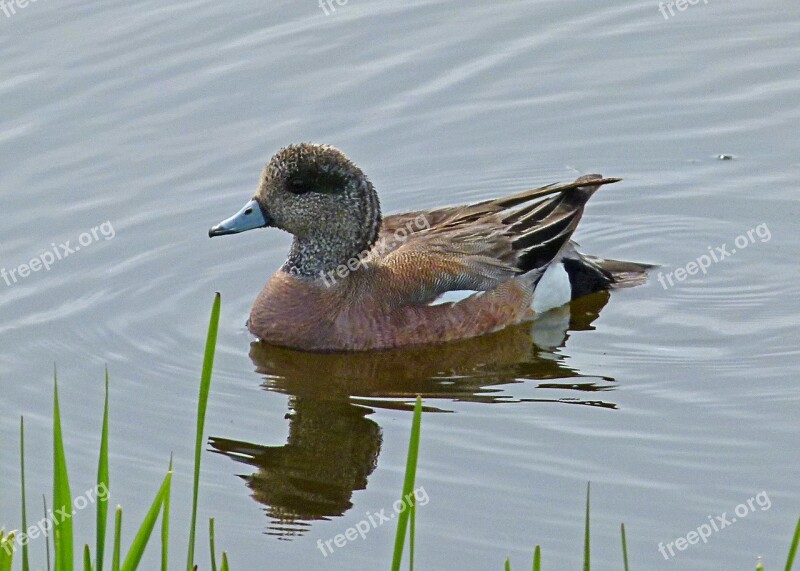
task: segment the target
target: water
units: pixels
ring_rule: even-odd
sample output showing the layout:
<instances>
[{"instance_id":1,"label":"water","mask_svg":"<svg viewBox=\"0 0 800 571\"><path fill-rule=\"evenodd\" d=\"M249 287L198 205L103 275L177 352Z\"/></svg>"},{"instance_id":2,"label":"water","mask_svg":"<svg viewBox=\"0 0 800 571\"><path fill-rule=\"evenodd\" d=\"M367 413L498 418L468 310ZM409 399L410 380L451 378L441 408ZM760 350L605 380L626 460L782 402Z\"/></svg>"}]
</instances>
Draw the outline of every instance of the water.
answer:
<instances>
[{"instance_id":1,"label":"water","mask_svg":"<svg viewBox=\"0 0 800 571\"><path fill-rule=\"evenodd\" d=\"M0 267L12 269L66 241L87 246L9 285L0 281L0 482L0 522L18 527L18 415L26 415L29 498L49 493L52 366L57 362L73 493L92 488L101 419L103 368L111 373L112 503L125 505L128 541L175 452L174 555L181 561L190 496L194 404L212 292L223 294L222 328L207 427L211 439L203 460L200 521L216 516L218 541L238 569L374 569L388 566L395 525L385 524L324 558L317 546L394 502L401 487L413 394L426 396L419 478L430 500L418 513L418 565L428 569L500 569L506 555L523 568L539 542L547 569L579 567L585 484L592 481L594 563L600 568L620 567L618 524L625 520L634 569L751 568L759 554L771 568L781 567L799 510L798 475L798 233L800 8L796 2L701 1L665 19L656 2L392 2L350 0L326 16L316 2L54 2L41 0L0 19ZM335 144L363 167L378 188L385 212L479 200L595 171L626 179L594 196L575 237L589 253L660 264L664 276L753 230L745 248L665 290L660 283L585 300L530 332L523 328L443 349L358 357L314 356L253 346L243 324L257 291L285 257L290 237L273 230L208 241L207 227L234 212L253 193L262 164L282 145L305 140ZM764 491L771 503L666 561L657 549ZM80 540L92 543L93 515L76 519ZM33 541L34 563L43 566L43 544Z\"/></svg>"}]
</instances>

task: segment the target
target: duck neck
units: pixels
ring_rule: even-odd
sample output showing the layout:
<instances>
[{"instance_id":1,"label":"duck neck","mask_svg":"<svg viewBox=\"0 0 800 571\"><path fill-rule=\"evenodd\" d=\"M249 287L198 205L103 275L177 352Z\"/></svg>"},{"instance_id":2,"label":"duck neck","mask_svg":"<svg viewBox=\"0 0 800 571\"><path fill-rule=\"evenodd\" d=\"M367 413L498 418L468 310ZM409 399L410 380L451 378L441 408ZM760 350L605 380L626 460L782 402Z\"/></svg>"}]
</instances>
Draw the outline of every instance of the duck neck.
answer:
<instances>
[{"instance_id":1,"label":"duck neck","mask_svg":"<svg viewBox=\"0 0 800 571\"><path fill-rule=\"evenodd\" d=\"M367 198L358 212L354 212L352 218L335 225L323 224L308 236L295 236L287 259L281 270L295 276L313 279L325 279L328 284L332 278L334 282L343 279L342 275L349 275L358 262L368 254L377 240L382 221L379 203L371 184L367 183Z\"/></svg>"}]
</instances>

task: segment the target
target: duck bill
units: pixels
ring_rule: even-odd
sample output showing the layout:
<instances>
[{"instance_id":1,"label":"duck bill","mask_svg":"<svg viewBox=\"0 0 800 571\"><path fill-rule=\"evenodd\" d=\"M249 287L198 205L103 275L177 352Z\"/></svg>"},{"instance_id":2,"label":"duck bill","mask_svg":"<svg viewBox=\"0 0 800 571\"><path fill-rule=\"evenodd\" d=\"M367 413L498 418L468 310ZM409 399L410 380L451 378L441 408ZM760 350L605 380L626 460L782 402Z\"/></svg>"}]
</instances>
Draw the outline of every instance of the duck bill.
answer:
<instances>
[{"instance_id":1,"label":"duck bill","mask_svg":"<svg viewBox=\"0 0 800 571\"><path fill-rule=\"evenodd\" d=\"M227 219L212 227L209 231L209 237L213 237L239 233L258 228L269 226L269 221L259 203L254 199L246 204L239 212Z\"/></svg>"}]
</instances>

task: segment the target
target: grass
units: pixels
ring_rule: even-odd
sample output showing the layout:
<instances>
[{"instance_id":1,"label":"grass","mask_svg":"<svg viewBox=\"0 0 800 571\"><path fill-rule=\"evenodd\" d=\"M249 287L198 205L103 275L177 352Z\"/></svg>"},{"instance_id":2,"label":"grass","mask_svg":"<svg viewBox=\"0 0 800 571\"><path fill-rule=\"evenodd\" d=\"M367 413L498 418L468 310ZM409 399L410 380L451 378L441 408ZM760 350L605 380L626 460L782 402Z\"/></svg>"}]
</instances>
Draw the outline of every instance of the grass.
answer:
<instances>
[{"instance_id":1,"label":"grass","mask_svg":"<svg viewBox=\"0 0 800 571\"><path fill-rule=\"evenodd\" d=\"M422 398L418 396L415 405L405 473L404 483L401 498L408 502L408 507L399 514L392 565L392 571L399 571L402 561L403 552L409 520L414 522L415 518L416 506L413 492L414 488L419 449L422 406ZM415 525L412 525L410 531L409 568L413 571Z\"/></svg>"},{"instance_id":2,"label":"grass","mask_svg":"<svg viewBox=\"0 0 800 571\"><path fill-rule=\"evenodd\" d=\"M620 527L621 529L621 535L622 549L623 557L624 571L629 571L629 566L627 544L625 526L623 522Z\"/></svg>"},{"instance_id":3,"label":"grass","mask_svg":"<svg viewBox=\"0 0 800 571\"><path fill-rule=\"evenodd\" d=\"M132 571L138 568L160 520L160 567L162 571L169 571L170 510L173 470L173 462L171 457L168 468L144 519L140 524L126 555L122 558L122 536L123 510L118 505L115 512L113 541L110 571ZM196 570L195 549L200 470L206 414L216 346L221 301L218 293L213 303L205 348L197 410L193 480L192 511L186 567L187 571ZM415 562L416 509L414 493L420 445L422 401L418 396L414 408L405 473L401 497L409 507L399 514L391 567L392 571L399 571L403 561L405 543L409 542L408 559L409 570L413 571ZM94 560L88 543L83 545L81 564L75 567L72 519L68 518L53 527L54 571L101 571L105 570L108 502L98 498L96 509L96 539ZM73 505L61 424L57 374L54 370L53 410L53 512L63 509L71 510ZM109 378L106 369L105 382L105 398L97 476L97 489L110 490L109 451ZM12 571L16 533L0 530L0 571ZM20 424L20 463L23 529L28 529L26 486L25 481L25 426L22 418ZM584 530L583 571L591 571L590 488L587 484ZM209 546L212 571L230 571L227 553L222 552L221 563L217 564L215 541L215 521L209 520ZM800 540L800 520L798 520L784 571L792 571ZM625 525L620 526L623 569L629 571L629 561ZM22 546L21 571L30 571L28 543ZM541 571L541 548L537 545L534 550L532 570ZM45 539L47 570L51 571L49 535ZM511 561L507 557L504 567L506 571L511 571ZM44 514L51 513L44 498ZM764 571L760 560L756 569Z\"/></svg>"},{"instance_id":4,"label":"grass","mask_svg":"<svg viewBox=\"0 0 800 571\"><path fill-rule=\"evenodd\" d=\"M53 473L53 506L56 514L61 510L72 511L72 500L63 441L58 394L57 374L54 370L54 391L53 434L54 450ZM72 519L67 517L53 528L53 537L55 557L55 571L70 571L74 565L74 558L73 554L74 544Z\"/></svg>"},{"instance_id":5,"label":"grass","mask_svg":"<svg viewBox=\"0 0 800 571\"><path fill-rule=\"evenodd\" d=\"M799 518L790 548L790 550L785 568L785 571L791 571L793 567L794 562L798 548L798 544L800 544L800 518Z\"/></svg>"},{"instance_id":6,"label":"grass","mask_svg":"<svg viewBox=\"0 0 800 571\"><path fill-rule=\"evenodd\" d=\"M95 559L87 543L80 551L80 562L76 565L72 517L62 518L51 527L54 552L53 571L101 571L105 568L108 509L108 493L99 494L100 490L110 491L109 450L109 378L106 370L105 383L105 399L97 474L96 527ZM133 571L139 568L160 520L160 567L162 571L169 571L170 508L173 471L173 462L170 458L169 466L152 502L124 557L122 549L122 531L123 511L119 505L116 510L110 571ZM212 308L202 369L197 412L197 423L191 519L186 569L190 571L196 568L194 552L199 488L200 462L204 438L203 434L217 337L221 300L217 293ZM53 390L53 473L52 512L48 511L45 499L45 513L73 513L73 502L62 431L57 372L54 371ZM14 532L7 534L0 530L0 571L11 571L16 547ZM23 529L28 529L25 472L24 418L20 421L20 462ZM29 547L26 541L22 548L21 571L30 571ZM223 553L220 570L229 571L227 553ZM47 556L47 569L50 570L49 542L44 542ZM213 532L210 539L211 555L215 557ZM212 566L216 571L216 560Z\"/></svg>"},{"instance_id":7,"label":"grass","mask_svg":"<svg viewBox=\"0 0 800 571\"><path fill-rule=\"evenodd\" d=\"M101 433L101 446L100 450L97 474L97 481L98 489L104 485L106 490L110 489L109 466L108 455L109 457L108 444L109 440L108 435L109 430L108 426L109 422L109 379L108 370L106 367L105 376L105 391L104 412ZM108 501L97 503L96 522L96 555L95 570L102 571L104 566L106 529L107 529Z\"/></svg>"},{"instance_id":8,"label":"grass","mask_svg":"<svg viewBox=\"0 0 800 571\"><path fill-rule=\"evenodd\" d=\"M12 532L6 536L4 530L0 530L0 571L10 571L12 567L13 552L12 548L14 544L15 534L16 533Z\"/></svg>"},{"instance_id":9,"label":"grass","mask_svg":"<svg viewBox=\"0 0 800 571\"><path fill-rule=\"evenodd\" d=\"M584 555L583 570L590 571L590 490L587 485L586 508L586 515L584 533ZM800 541L800 519L798 521L791 544L787 562L785 567L785 571L792 571L794 560ZM629 562L625 525L621 524L620 529L621 534L623 567L624 571L629 571ZM539 546L537 546L534 554L533 571L540 571L541 567L541 555ZM756 571L764 571L763 565L759 559L756 566ZM505 571L511 571L510 561L506 558Z\"/></svg>"},{"instance_id":10,"label":"grass","mask_svg":"<svg viewBox=\"0 0 800 571\"><path fill-rule=\"evenodd\" d=\"M191 571L194 565L194 555L196 532L197 511L201 457L203 446L203 434L213 367L218 331L218 326L220 311L220 296L217 292L212 310L204 355L201 377L200 393L198 403L194 466L193 499L189 543L186 570Z\"/></svg>"},{"instance_id":11,"label":"grass","mask_svg":"<svg viewBox=\"0 0 800 571\"><path fill-rule=\"evenodd\" d=\"M411 508L404 511L398 519L398 524L392 566L392 571L399 571L402 562L403 548L407 537L410 544L409 569L413 571L414 560L415 528L413 524L415 511L412 501ZM422 400L418 396L415 404L402 498L409 498L408 493L414 486L418 460L422 410ZM591 487L587 483L584 530L583 571L591 571L590 499ZM794 562L800 542L800 519L799 519L793 536L787 561L784 571L792 571ZM621 524L620 528L622 548L622 559L624 571L629 571L629 561L625 525ZM541 571L541 548L537 545L534 550L533 563L532 567L533 571ZM512 571L511 561L507 557L504 564L505 571ZM755 571L763 571L763 566L759 560ZM411 518L412 524L408 532L408 518Z\"/></svg>"}]
</instances>

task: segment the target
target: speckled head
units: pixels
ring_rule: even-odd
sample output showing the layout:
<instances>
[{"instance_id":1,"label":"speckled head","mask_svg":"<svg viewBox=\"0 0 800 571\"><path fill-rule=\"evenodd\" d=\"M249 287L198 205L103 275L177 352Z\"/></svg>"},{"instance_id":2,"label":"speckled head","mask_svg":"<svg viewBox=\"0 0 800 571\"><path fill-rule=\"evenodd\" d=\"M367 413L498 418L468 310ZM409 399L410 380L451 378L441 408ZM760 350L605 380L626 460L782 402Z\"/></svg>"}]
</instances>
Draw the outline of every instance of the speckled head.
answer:
<instances>
[{"instance_id":1,"label":"speckled head","mask_svg":"<svg viewBox=\"0 0 800 571\"><path fill-rule=\"evenodd\" d=\"M261 176L258 192L239 214L212 228L210 235L214 236L247 230L255 227L272 226L294 234L295 240L283 270L304 277L314 277L337 267L371 246L377 237L381 222L380 205L373 187L366 175L339 150L331 146L304 143L283 148L268 162Z\"/></svg>"},{"instance_id":2,"label":"speckled head","mask_svg":"<svg viewBox=\"0 0 800 571\"><path fill-rule=\"evenodd\" d=\"M304 143L283 148L273 156L262 173L259 189L255 197L275 226L301 238L335 234L367 233L375 237L380 221L379 203L371 183L362 171L339 150L330 146Z\"/></svg>"}]
</instances>

